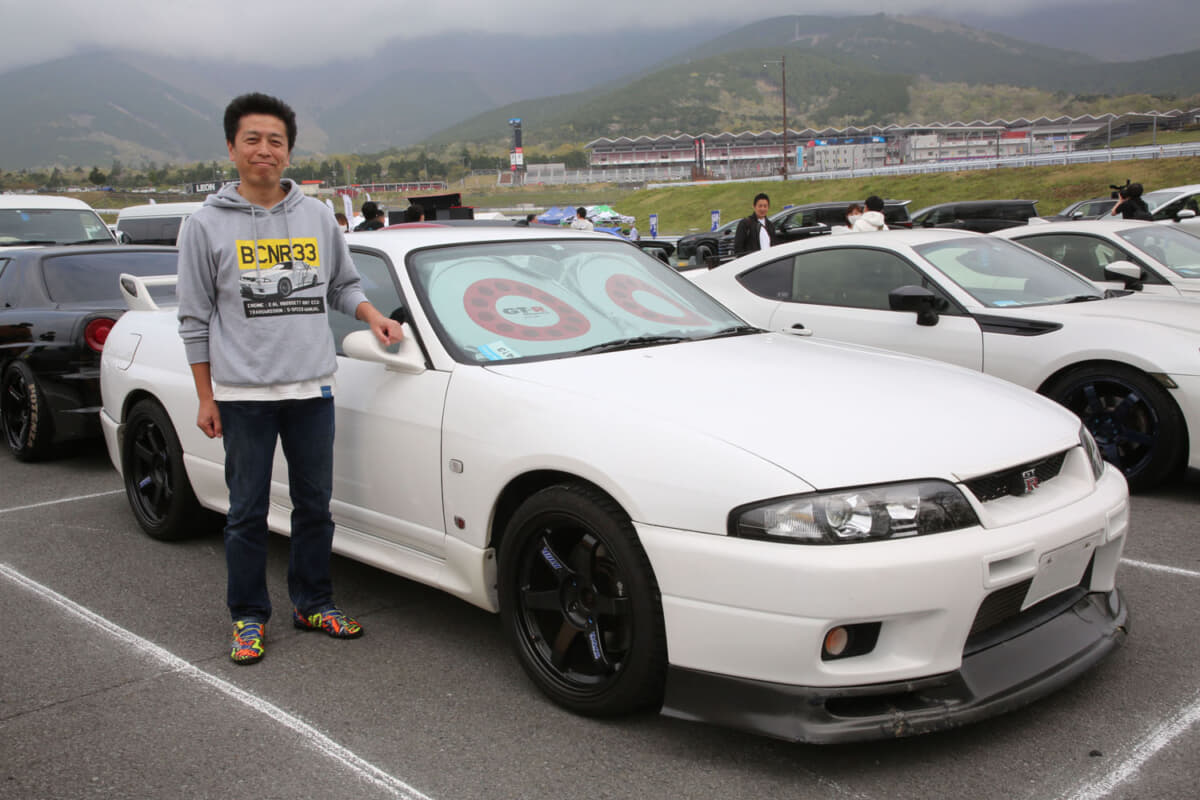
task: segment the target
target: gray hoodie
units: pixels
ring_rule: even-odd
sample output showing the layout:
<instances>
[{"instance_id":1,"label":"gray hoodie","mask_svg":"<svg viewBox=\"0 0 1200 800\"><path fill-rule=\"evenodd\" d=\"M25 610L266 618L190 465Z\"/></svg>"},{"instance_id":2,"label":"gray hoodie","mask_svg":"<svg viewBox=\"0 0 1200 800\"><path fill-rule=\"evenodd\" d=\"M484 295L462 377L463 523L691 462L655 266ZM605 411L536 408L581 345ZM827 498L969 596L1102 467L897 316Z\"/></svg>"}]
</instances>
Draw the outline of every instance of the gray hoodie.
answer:
<instances>
[{"instance_id":1,"label":"gray hoodie","mask_svg":"<svg viewBox=\"0 0 1200 800\"><path fill-rule=\"evenodd\" d=\"M304 195L295 183L284 180L285 199L268 210L248 202L231 183L206 199L202 208L191 216L180 235L178 268L179 328L189 363L209 362L213 381L229 385L257 386L304 381L332 374L337 368L333 338L326 318L327 306L352 316L366 297L338 223L325 205Z\"/></svg>"}]
</instances>

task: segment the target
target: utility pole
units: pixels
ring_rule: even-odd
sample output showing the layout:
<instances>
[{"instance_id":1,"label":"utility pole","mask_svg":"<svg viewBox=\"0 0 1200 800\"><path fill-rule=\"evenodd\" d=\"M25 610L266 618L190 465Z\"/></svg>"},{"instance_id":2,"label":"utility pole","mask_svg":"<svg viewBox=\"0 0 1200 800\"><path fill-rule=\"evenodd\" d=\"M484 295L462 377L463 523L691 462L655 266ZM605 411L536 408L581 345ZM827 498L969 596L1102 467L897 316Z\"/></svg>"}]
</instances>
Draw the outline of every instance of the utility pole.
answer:
<instances>
[{"instance_id":1,"label":"utility pole","mask_svg":"<svg viewBox=\"0 0 1200 800\"><path fill-rule=\"evenodd\" d=\"M782 137L782 145L783 167L782 174L783 180L787 181L789 175L787 134L788 130L786 107L787 102L786 91L786 56L782 55L779 61L768 61L763 64L764 69L769 65L778 63L781 67L782 78L781 82L782 86L782 122L783 126Z\"/></svg>"}]
</instances>

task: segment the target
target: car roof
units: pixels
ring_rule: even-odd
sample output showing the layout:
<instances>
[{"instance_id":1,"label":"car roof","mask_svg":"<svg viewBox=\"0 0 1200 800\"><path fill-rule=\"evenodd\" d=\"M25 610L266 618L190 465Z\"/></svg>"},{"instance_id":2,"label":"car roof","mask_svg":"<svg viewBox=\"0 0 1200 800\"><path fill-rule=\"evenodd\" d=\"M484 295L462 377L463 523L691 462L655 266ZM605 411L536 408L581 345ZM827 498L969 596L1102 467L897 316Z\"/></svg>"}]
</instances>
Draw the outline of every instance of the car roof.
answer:
<instances>
[{"instance_id":1,"label":"car roof","mask_svg":"<svg viewBox=\"0 0 1200 800\"><path fill-rule=\"evenodd\" d=\"M120 209L118 213L118 221L124 218L137 217L151 217L176 216L194 213L203 206L203 202L172 202L170 203L160 203L136 205Z\"/></svg>"},{"instance_id":2,"label":"car roof","mask_svg":"<svg viewBox=\"0 0 1200 800\"><path fill-rule=\"evenodd\" d=\"M1157 188L1150 191L1144 191L1143 196L1153 194L1168 194L1172 195L1166 200L1150 208L1151 213L1173 201L1177 196L1200 193L1200 184L1192 184L1170 187Z\"/></svg>"},{"instance_id":3,"label":"car roof","mask_svg":"<svg viewBox=\"0 0 1200 800\"><path fill-rule=\"evenodd\" d=\"M52 195L22 194L7 194L0 194L0 209L79 209L94 210L91 206L79 199Z\"/></svg>"},{"instance_id":4,"label":"car roof","mask_svg":"<svg viewBox=\"0 0 1200 800\"><path fill-rule=\"evenodd\" d=\"M555 226L447 226L428 223L392 227L374 231L353 232L344 235L350 245L370 246L391 251L408 251L429 246L530 240L537 241L576 239L611 242L629 242L607 233L582 231Z\"/></svg>"},{"instance_id":5,"label":"car roof","mask_svg":"<svg viewBox=\"0 0 1200 800\"><path fill-rule=\"evenodd\" d=\"M1066 232L1073 233L1083 233L1112 234L1135 227L1143 227L1147 226L1160 227L1157 222L1136 220L1126 220L1118 217L1109 219L1083 220L1038 223L1010 228L988 234L1002 238L1017 238L1034 235Z\"/></svg>"}]
</instances>

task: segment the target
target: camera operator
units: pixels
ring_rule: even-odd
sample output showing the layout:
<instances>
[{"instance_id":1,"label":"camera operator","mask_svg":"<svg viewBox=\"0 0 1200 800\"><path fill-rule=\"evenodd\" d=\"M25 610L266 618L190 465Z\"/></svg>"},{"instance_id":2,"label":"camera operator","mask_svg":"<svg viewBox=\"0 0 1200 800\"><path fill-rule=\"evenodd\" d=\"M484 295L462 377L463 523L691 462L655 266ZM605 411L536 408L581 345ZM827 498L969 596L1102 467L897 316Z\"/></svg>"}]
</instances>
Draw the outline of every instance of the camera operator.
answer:
<instances>
[{"instance_id":1,"label":"camera operator","mask_svg":"<svg viewBox=\"0 0 1200 800\"><path fill-rule=\"evenodd\" d=\"M1116 215L1119 211L1124 219L1147 220L1152 219L1149 209L1142 197L1143 189L1141 183L1131 183L1127 180L1124 186L1109 185L1114 190L1112 197L1119 199L1109 214Z\"/></svg>"}]
</instances>

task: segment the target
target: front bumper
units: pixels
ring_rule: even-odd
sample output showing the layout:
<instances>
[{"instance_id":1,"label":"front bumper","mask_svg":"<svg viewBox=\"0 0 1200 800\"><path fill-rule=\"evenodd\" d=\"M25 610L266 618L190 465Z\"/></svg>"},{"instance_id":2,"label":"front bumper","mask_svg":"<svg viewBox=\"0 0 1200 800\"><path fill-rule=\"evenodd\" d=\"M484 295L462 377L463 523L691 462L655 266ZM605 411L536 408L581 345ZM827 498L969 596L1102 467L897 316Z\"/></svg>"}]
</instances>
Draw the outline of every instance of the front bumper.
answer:
<instances>
[{"instance_id":1,"label":"front bumper","mask_svg":"<svg viewBox=\"0 0 1200 800\"><path fill-rule=\"evenodd\" d=\"M717 724L792 741L822 744L901 737L948 729L1019 708L1075 680L1123 642L1128 630L1128 613L1119 590L1085 593L1058 613L1016 632L1011 637L964 657L960 670L918 680L834 688L794 686L706 673L672 666L669 671L662 714L678 718Z\"/></svg>"},{"instance_id":2,"label":"front bumper","mask_svg":"<svg viewBox=\"0 0 1200 800\"><path fill-rule=\"evenodd\" d=\"M1178 385L1178 389L1168 390L1179 405L1184 417L1189 448L1187 456L1187 465L1192 468L1200 468L1200 376L1171 374L1170 378Z\"/></svg>"},{"instance_id":3,"label":"front bumper","mask_svg":"<svg viewBox=\"0 0 1200 800\"><path fill-rule=\"evenodd\" d=\"M276 287L272 286L254 283L254 284L243 283L240 287L240 292L242 297L250 299L257 297L266 297L277 293Z\"/></svg>"}]
</instances>

